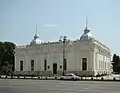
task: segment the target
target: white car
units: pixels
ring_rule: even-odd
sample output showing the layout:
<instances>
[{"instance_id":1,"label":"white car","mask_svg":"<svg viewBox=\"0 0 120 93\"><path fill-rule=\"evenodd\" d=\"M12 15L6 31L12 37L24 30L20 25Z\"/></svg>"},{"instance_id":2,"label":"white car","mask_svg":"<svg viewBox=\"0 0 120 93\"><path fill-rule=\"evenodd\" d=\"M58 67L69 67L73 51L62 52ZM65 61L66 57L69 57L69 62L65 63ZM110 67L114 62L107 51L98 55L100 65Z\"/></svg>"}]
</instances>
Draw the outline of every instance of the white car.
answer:
<instances>
[{"instance_id":1,"label":"white car","mask_svg":"<svg viewBox=\"0 0 120 93\"><path fill-rule=\"evenodd\" d=\"M65 76L61 76L57 78L60 80L79 80L80 78L81 77L74 75L76 74L70 73L66 74Z\"/></svg>"}]
</instances>

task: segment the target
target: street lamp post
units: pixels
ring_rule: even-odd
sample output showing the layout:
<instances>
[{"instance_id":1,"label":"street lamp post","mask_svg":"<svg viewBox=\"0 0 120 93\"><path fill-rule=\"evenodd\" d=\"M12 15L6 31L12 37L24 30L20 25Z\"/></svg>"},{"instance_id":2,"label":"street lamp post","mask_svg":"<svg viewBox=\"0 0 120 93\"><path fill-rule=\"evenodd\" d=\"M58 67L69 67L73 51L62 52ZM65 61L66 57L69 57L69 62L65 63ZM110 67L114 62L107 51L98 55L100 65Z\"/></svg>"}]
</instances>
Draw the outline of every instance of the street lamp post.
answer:
<instances>
[{"instance_id":1,"label":"street lamp post","mask_svg":"<svg viewBox=\"0 0 120 93\"><path fill-rule=\"evenodd\" d=\"M62 36L63 38L63 73L62 73L64 77L64 73L65 67L64 68L65 57L65 42L67 37L66 36Z\"/></svg>"}]
</instances>

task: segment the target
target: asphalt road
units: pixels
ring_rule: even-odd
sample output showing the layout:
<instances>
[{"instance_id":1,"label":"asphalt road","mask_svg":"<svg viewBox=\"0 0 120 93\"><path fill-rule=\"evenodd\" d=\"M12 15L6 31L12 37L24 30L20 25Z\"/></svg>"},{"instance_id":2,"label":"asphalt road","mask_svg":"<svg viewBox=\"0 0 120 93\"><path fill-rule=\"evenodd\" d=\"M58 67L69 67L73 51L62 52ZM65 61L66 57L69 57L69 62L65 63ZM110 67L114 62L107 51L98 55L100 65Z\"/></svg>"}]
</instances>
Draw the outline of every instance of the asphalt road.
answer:
<instances>
[{"instance_id":1,"label":"asphalt road","mask_svg":"<svg viewBox=\"0 0 120 93\"><path fill-rule=\"evenodd\" d=\"M120 82L111 82L95 81L66 81L50 80L21 80L23 79L19 80L15 79L14 80L10 80L2 79L4 80L0 80L0 93L120 93Z\"/></svg>"}]
</instances>

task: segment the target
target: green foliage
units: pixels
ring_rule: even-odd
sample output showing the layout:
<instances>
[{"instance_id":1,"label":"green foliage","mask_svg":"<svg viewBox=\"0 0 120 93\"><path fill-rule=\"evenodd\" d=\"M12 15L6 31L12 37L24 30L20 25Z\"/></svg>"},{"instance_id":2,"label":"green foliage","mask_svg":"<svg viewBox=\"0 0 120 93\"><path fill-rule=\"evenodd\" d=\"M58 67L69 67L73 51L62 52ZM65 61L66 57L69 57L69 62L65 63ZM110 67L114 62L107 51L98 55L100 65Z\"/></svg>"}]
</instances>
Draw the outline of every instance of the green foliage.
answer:
<instances>
[{"instance_id":1,"label":"green foliage","mask_svg":"<svg viewBox=\"0 0 120 93\"><path fill-rule=\"evenodd\" d=\"M86 77L85 73L84 75L83 73L82 77Z\"/></svg>"},{"instance_id":2,"label":"green foliage","mask_svg":"<svg viewBox=\"0 0 120 93\"><path fill-rule=\"evenodd\" d=\"M115 81L116 79L114 76L113 80Z\"/></svg>"},{"instance_id":3,"label":"green foliage","mask_svg":"<svg viewBox=\"0 0 120 93\"><path fill-rule=\"evenodd\" d=\"M83 80L83 77L81 77L81 80Z\"/></svg>"},{"instance_id":4,"label":"green foliage","mask_svg":"<svg viewBox=\"0 0 120 93\"><path fill-rule=\"evenodd\" d=\"M91 77L91 80L93 80L93 77Z\"/></svg>"},{"instance_id":5,"label":"green foliage","mask_svg":"<svg viewBox=\"0 0 120 93\"><path fill-rule=\"evenodd\" d=\"M102 80L104 80L103 76L101 79Z\"/></svg>"},{"instance_id":6,"label":"green foliage","mask_svg":"<svg viewBox=\"0 0 120 93\"><path fill-rule=\"evenodd\" d=\"M96 76L96 77L100 77L100 76L99 72Z\"/></svg>"},{"instance_id":7,"label":"green foliage","mask_svg":"<svg viewBox=\"0 0 120 93\"><path fill-rule=\"evenodd\" d=\"M17 77L19 80L19 75Z\"/></svg>"},{"instance_id":8,"label":"green foliage","mask_svg":"<svg viewBox=\"0 0 120 93\"><path fill-rule=\"evenodd\" d=\"M14 57L15 51L14 53L15 45L15 44L11 42L0 42L0 74L10 74L11 72L11 75L13 70L14 72Z\"/></svg>"},{"instance_id":9,"label":"green foliage","mask_svg":"<svg viewBox=\"0 0 120 93\"><path fill-rule=\"evenodd\" d=\"M118 55L114 54L113 57L112 61L113 71L117 73L120 73L120 57Z\"/></svg>"},{"instance_id":10,"label":"green foliage","mask_svg":"<svg viewBox=\"0 0 120 93\"><path fill-rule=\"evenodd\" d=\"M92 75L89 75L89 77L93 77L95 75L90 74Z\"/></svg>"}]
</instances>

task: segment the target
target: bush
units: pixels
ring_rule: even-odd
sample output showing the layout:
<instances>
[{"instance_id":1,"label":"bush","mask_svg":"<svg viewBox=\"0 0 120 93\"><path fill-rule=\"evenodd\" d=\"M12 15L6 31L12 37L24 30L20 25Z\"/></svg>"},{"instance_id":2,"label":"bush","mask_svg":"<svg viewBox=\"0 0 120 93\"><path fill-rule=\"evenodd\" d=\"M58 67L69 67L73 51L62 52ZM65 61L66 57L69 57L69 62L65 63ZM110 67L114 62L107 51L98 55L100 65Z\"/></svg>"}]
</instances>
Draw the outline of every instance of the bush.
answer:
<instances>
[{"instance_id":1,"label":"bush","mask_svg":"<svg viewBox=\"0 0 120 93\"><path fill-rule=\"evenodd\" d=\"M40 79L39 75L38 78L39 79Z\"/></svg>"},{"instance_id":2,"label":"bush","mask_svg":"<svg viewBox=\"0 0 120 93\"><path fill-rule=\"evenodd\" d=\"M7 75L4 77L7 78Z\"/></svg>"},{"instance_id":3,"label":"bush","mask_svg":"<svg viewBox=\"0 0 120 93\"><path fill-rule=\"evenodd\" d=\"M86 77L86 75L82 75L82 77Z\"/></svg>"},{"instance_id":4,"label":"bush","mask_svg":"<svg viewBox=\"0 0 120 93\"><path fill-rule=\"evenodd\" d=\"M107 73L103 74L106 75L107 75Z\"/></svg>"},{"instance_id":5,"label":"bush","mask_svg":"<svg viewBox=\"0 0 120 93\"><path fill-rule=\"evenodd\" d=\"M100 77L100 76L99 72L96 76L96 77Z\"/></svg>"},{"instance_id":6,"label":"bush","mask_svg":"<svg viewBox=\"0 0 120 93\"><path fill-rule=\"evenodd\" d=\"M116 79L114 76L113 80L115 81Z\"/></svg>"},{"instance_id":7,"label":"bush","mask_svg":"<svg viewBox=\"0 0 120 93\"><path fill-rule=\"evenodd\" d=\"M104 80L103 76L101 79L102 80Z\"/></svg>"},{"instance_id":8,"label":"bush","mask_svg":"<svg viewBox=\"0 0 120 93\"><path fill-rule=\"evenodd\" d=\"M83 78L84 77L81 77L81 81Z\"/></svg>"},{"instance_id":9,"label":"bush","mask_svg":"<svg viewBox=\"0 0 120 93\"><path fill-rule=\"evenodd\" d=\"M18 76L23 76L20 74L18 74Z\"/></svg>"},{"instance_id":10,"label":"bush","mask_svg":"<svg viewBox=\"0 0 120 93\"><path fill-rule=\"evenodd\" d=\"M19 75L17 77L19 80Z\"/></svg>"},{"instance_id":11,"label":"bush","mask_svg":"<svg viewBox=\"0 0 120 93\"><path fill-rule=\"evenodd\" d=\"M36 75L32 74L31 77L34 77Z\"/></svg>"},{"instance_id":12,"label":"bush","mask_svg":"<svg viewBox=\"0 0 120 93\"><path fill-rule=\"evenodd\" d=\"M101 76L103 76L107 75L106 72L105 74L101 74Z\"/></svg>"},{"instance_id":13,"label":"bush","mask_svg":"<svg viewBox=\"0 0 120 93\"><path fill-rule=\"evenodd\" d=\"M99 75L102 76L104 76L104 74Z\"/></svg>"},{"instance_id":14,"label":"bush","mask_svg":"<svg viewBox=\"0 0 120 93\"><path fill-rule=\"evenodd\" d=\"M91 77L91 80L93 80L93 77Z\"/></svg>"},{"instance_id":15,"label":"bush","mask_svg":"<svg viewBox=\"0 0 120 93\"><path fill-rule=\"evenodd\" d=\"M93 75L88 75L91 77L93 77Z\"/></svg>"},{"instance_id":16,"label":"bush","mask_svg":"<svg viewBox=\"0 0 120 93\"><path fill-rule=\"evenodd\" d=\"M11 79L13 79L13 75L11 75Z\"/></svg>"},{"instance_id":17,"label":"bush","mask_svg":"<svg viewBox=\"0 0 120 93\"><path fill-rule=\"evenodd\" d=\"M26 77L27 76L24 76L24 80Z\"/></svg>"},{"instance_id":18,"label":"bush","mask_svg":"<svg viewBox=\"0 0 120 93\"><path fill-rule=\"evenodd\" d=\"M57 77L54 78L57 79Z\"/></svg>"}]
</instances>

